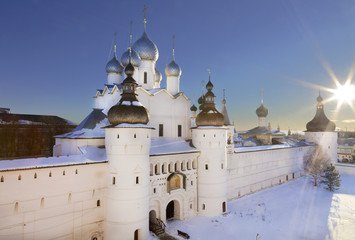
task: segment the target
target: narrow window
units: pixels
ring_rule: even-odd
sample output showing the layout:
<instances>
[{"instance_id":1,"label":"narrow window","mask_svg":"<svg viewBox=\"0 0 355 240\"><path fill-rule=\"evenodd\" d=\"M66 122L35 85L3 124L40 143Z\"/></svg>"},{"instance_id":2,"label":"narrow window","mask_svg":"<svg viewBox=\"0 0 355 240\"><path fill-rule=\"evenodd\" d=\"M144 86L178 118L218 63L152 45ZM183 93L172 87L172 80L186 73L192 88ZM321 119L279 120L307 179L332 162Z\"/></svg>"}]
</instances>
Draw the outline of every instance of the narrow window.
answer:
<instances>
[{"instance_id":1,"label":"narrow window","mask_svg":"<svg viewBox=\"0 0 355 240\"><path fill-rule=\"evenodd\" d=\"M144 84L147 84L147 72L144 72Z\"/></svg>"},{"instance_id":2,"label":"narrow window","mask_svg":"<svg viewBox=\"0 0 355 240\"><path fill-rule=\"evenodd\" d=\"M156 163L155 168L155 174L158 175L159 174L158 171L158 165Z\"/></svg>"},{"instance_id":3,"label":"narrow window","mask_svg":"<svg viewBox=\"0 0 355 240\"><path fill-rule=\"evenodd\" d=\"M163 135L163 124L159 124L159 137L162 137Z\"/></svg>"},{"instance_id":4,"label":"narrow window","mask_svg":"<svg viewBox=\"0 0 355 240\"><path fill-rule=\"evenodd\" d=\"M137 175L136 180L136 184L139 184L139 177Z\"/></svg>"},{"instance_id":5,"label":"narrow window","mask_svg":"<svg viewBox=\"0 0 355 240\"><path fill-rule=\"evenodd\" d=\"M223 169L223 162L221 165L221 169Z\"/></svg>"},{"instance_id":6,"label":"narrow window","mask_svg":"<svg viewBox=\"0 0 355 240\"><path fill-rule=\"evenodd\" d=\"M202 204L202 210L205 210L205 204Z\"/></svg>"},{"instance_id":7,"label":"narrow window","mask_svg":"<svg viewBox=\"0 0 355 240\"><path fill-rule=\"evenodd\" d=\"M112 184L115 185L115 177L113 177L112 180Z\"/></svg>"},{"instance_id":8,"label":"narrow window","mask_svg":"<svg viewBox=\"0 0 355 240\"><path fill-rule=\"evenodd\" d=\"M216 137L216 134L214 134L214 137Z\"/></svg>"},{"instance_id":9,"label":"narrow window","mask_svg":"<svg viewBox=\"0 0 355 240\"><path fill-rule=\"evenodd\" d=\"M97 207L101 206L100 205L100 200L97 200Z\"/></svg>"},{"instance_id":10,"label":"narrow window","mask_svg":"<svg viewBox=\"0 0 355 240\"><path fill-rule=\"evenodd\" d=\"M78 174L78 170L76 168L75 174Z\"/></svg>"},{"instance_id":11,"label":"narrow window","mask_svg":"<svg viewBox=\"0 0 355 240\"><path fill-rule=\"evenodd\" d=\"M14 212L17 213L18 211L18 202L15 203Z\"/></svg>"},{"instance_id":12,"label":"narrow window","mask_svg":"<svg viewBox=\"0 0 355 240\"><path fill-rule=\"evenodd\" d=\"M208 170L208 164L205 164L205 170Z\"/></svg>"},{"instance_id":13,"label":"narrow window","mask_svg":"<svg viewBox=\"0 0 355 240\"><path fill-rule=\"evenodd\" d=\"M205 137L205 134L203 134L203 137Z\"/></svg>"},{"instance_id":14,"label":"narrow window","mask_svg":"<svg viewBox=\"0 0 355 240\"><path fill-rule=\"evenodd\" d=\"M182 172L184 169L184 162L182 162L181 165L180 169L181 169Z\"/></svg>"},{"instance_id":15,"label":"narrow window","mask_svg":"<svg viewBox=\"0 0 355 240\"><path fill-rule=\"evenodd\" d=\"M178 125L178 137L181 137L182 135L182 126L180 125Z\"/></svg>"},{"instance_id":16,"label":"narrow window","mask_svg":"<svg viewBox=\"0 0 355 240\"><path fill-rule=\"evenodd\" d=\"M192 209L192 204L190 204L190 209Z\"/></svg>"},{"instance_id":17,"label":"narrow window","mask_svg":"<svg viewBox=\"0 0 355 240\"><path fill-rule=\"evenodd\" d=\"M292 174L293 180L295 178L295 174L293 172Z\"/></svg>"},{"instance_id":18,"label":"narrow window","mask_svg":"<svg viewBox=\"0 0 355 240\"><path fill-rule=\"evenodd\" d=\"M52 177L52 174L50 170L49 177Z\"/></svg>"},{"instance_id":19,"label":"narrow window","mask_svg":"<svg viewBox=\"0 0 355 240\"><path fill-rule=\"evenodd\" d=\"M34 174L34 179L38 178L37 177L37 173Z\"/></svg>"},{"instance_id":20,"label":"narrow window","mask_svg":"<svg viewBox=\"0 0 355 240\"><path fill-rule=\"evenodd\" d=\"M156 188L155 189L154 187L153 192L156 193Z\"/></svg>"},{"instance_id":21,"label":"narrow window","mask_svg":"<svg viewBox=\"0 0 355 240\"><path fill-rule=\"evenodd\" d=\"M41 201L41 205L40 205L42 209L44 206L44 198L42 196Z\"/></svg>"},{"instance_id":22,"label":"narrow window","mask_svg":"<svg viewBox=\"0 0 355 240\"><path fill-rule=\"evenodd\" d=\"M286 181L290 180L288 179L288 175L286 175Z\"/></svg>"},{"instance_id":23,"label":"narrow window","mask_svg":"<svg viewBox=\"0 0 355 240\"><path fill-rule=\"evenodd\" d=\"M174 170L176 173L177 169L177 163L175 163L174 166Z\"/></svg>"},{"instance_id":24,"label":"narrow window","mask_svg":"<svg viewBox=\"0 0 355 240\"><path fill-rule=\"evenodd\" d=\"M117 139L119 139L119 133L117 136Z\"/></svg>"},{"instance_id":25,"label":"narrow window","mask_svg":"<svg viewBox=\"0 0 355 240\"><path fill-rule=\"evenodd\" d=\"M136 134L134 134L134 138L136 138Z\"/></svg>"},{"instance_id":26,"label":"narrow window","mask_svg":"<svg viewBox=\"0 0 355 240\"><path fill-rule=\"evenodd\" d=\"M71 203L71 198L72 196L70 192L68 198L68 203Z\"/></svg>"},{"instance_id":27,"label":"narrow window","mask_svg":"<svg viewBox=\"0 0 355 240\"><path fill-rule=\"evenodd\" d=\"M191 186L193 186L193 181L191 181Z\"/></svg>"},{"instance_id":28,"label":"narrow window","mask_svg":"<svg viewBox=\"0 0 355 240\"><path fill-rule=\"evenodd\" d=\"M4 177L2 175L1 178L0 182L4 182Z\"/></svg>"},{"instance_id":29,"label":"narrow window","mask_svg":"<svg viewBox=\"0 0 355 240\"><path fill-rule=\"evenodd\" d=\"M63 175L65 175L65 169L63 172Z\"/></svg>"},{"instance_id":30,"label":"narrow window","mask_svg":"<svg viewBox=\"0 0 355 240\"><path fill-rule=\"evenodd\" d=\"M21 180L21 175L19 175L18 178L18 180Z\"/></svg>"}]
</instances>

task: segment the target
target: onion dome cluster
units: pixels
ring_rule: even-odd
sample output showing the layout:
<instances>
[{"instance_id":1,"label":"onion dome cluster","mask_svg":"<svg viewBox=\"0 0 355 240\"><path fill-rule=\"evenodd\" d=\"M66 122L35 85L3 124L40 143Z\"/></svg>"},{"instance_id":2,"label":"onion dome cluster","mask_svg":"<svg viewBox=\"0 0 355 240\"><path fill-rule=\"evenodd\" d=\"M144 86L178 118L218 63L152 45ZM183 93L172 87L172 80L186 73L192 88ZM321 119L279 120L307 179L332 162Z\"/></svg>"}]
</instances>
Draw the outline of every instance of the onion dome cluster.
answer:
<instances>
[{"instance_id":1,"label":"onion dome cluster","mask_svg":"<svg viewBox=\"0 0 355 240\"><path fill-rule=\"evenodd\" d=\"M329 120L324 113L323 98L319 95L317 98L317 109L316 113L314 117L311 121L307 123L306 127L308 132L317 132L334 131L336 127L335 123Z\"/></svg>"},{"instance_id":2,"label":"onion dome cluster","mask_svg":"<svg viewBox=\"0 0 355 240\"><path fill-rule=\"evenodd\" d=\"M176 77L180 77L182 72L180 66L173 60L166 66L165 71L165 73L167 77L171 77L169 76Z\"/></svg>"},{"instance_id":3,"label":"onion dome cluster","mask_svg":"<svg viewBox=\"0 0 355 240\"><path fill-rule=\"evenodd\" d=\"M224 117L221 113L216 110L214 100L215 96L213 92L212 93L213 85L209 79L209 81L206 85L206 89L209 91L204 95L204 106L201 112L197 115L196 120L196 125L199 126L222 126L224 123Z\"/></svg>"},{"instance_id":4,"label":"onion dome cluster","mask_svg":"<svg viewBox=\"0 0 355 240\"><path fill-rule=\"evenodd\" d=\"M146 108L138 101L136 91L137 82L133 79L134 69L133 65L129 62L125 69L125 73L127 77L125 79L122 83L123 88L123 92L120 100L116 105L112 106L108 112L108 119L110 123L114 126L122 123L135 124L147 124L149 120L149 114Z\"/></svg>"},{"instance_id":5,"label":"onion dome cluster","mask_svg":"<svg viewBox=\"0 0 355 240\"><path fill-rule=\"evenodd\" d=\"M256 113L258 117L266 117L268 114L268 110L262 103L259 107L259 108L256 109Z\"/></svg>"},{"instance_id":6,"label":"onion dome cluster","mask_svg":"<svg viewBox=\"0 0 355 240\"><path fill-rule=\"evenodd\" d=\"M121 62L124 67L126 67L131 61L131 64L135 67L139 67L141 62L141 59L137 52L132 49L131 50L131 60L130 58L130 54L129 49L122 54L121 58Z\"/></svg>"},{"instance_id":7,"label":"onion dome cluster","mask_svg":"<svg viewBox=\"0 0 355 240\"><path fill-rule=\"evenodd\" d=\"M155 82L160 83L162 79L162 75L156 67L155 69Z\"/></svg>"},{"instance_id":8,"label":"onion dome cluster","mask_svg":"<svg viewBox=\"0 0 355 240\"><path fill-rule=\"evenodd\" d=\"M119 61L116 56L116 53L113 58L106 64L106 70L107 74L113 74L111 73L118 74L122 74L123 70L124 69L122 65Z\"/></svg>"},{"instance_id":9,"label":"onion dome cluster","mask_svg":"<svg viewBox=\"0 0 355 240\"><path fill-rule=\"evenodd\" d=\"M141 60L146 60L156 62L159 56L159 52L157 47L153 41L149 38L146 32L144 32L142 36L134 43L132 47L138 54L140 56Z\"/></svg>"}]
</instances>

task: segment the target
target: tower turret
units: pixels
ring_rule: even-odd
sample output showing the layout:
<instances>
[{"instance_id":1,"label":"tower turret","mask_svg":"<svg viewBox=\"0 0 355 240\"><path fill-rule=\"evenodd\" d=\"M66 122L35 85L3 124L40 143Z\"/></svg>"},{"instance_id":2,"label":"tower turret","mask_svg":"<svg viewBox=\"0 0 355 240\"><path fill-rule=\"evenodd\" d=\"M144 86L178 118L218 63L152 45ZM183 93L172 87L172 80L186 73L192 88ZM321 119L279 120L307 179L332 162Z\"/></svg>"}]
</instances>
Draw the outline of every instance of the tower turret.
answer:
<instances>
[{"instance_id":1,"label":"tower turret","mask_svg":"<svg viewBox=\"0 0 355 240\"><path fill-rule=\"evenodd\" d=\"M180 87L180 82L179 84L181 74L182 72L180 66L175 62L174 45L175 36L173 36L173 42L172 57L172 61L167 65L165 69L165 73L167 78L167 91L173 95L174 95L180 92L179 85Z\"/></svg>"},{"instance_id":2,"label":"tower turret","mask_svg":"<svg viewBox=\"0 0 355 240\"><path fill-rule=\"evenodd\" d=\"M111 108L108 113L108 119L111 125L105 128L105 145L107 153L108 165L108 172L106 202L106 213L104 239L148 239L149 233L149 158L151 135L151 127L147 124L149 120L149 114L146 108L138 101L136 92L135 92L137 84L133 78L134 70L133 66L130 61L125 70L126 78L123 82L123 91L119 103Z\"/></svg>"},{"instance_id":3,"label":"tower turret","mask_svg":"<svg viewBox=\"0 0 355 240\"><path fill-rule=\"evenodd\" d=\"M337 134L335 131L336 127L334 123L327 118L324 112L324 108L323 99L320 94L317 98L316 113L314 117L311 121L307 123L306 127L307 129L305 133L305 140L308 142L316 143L320 149L325 158L328 158L334 165L337 161Z\"/></svg>"},{"instance_id":4,"label":"tower turret","mask_svg":"<svg viewBox=\"0 0 355 240\"><path fill-rule=\"evenodd\" d=\"M198 175L199 179L198 184L198 211L200 215L204 215L215 216L227 211L226 201L227 203L227 154L226 150L227 142L227 129L223 127L224 119L223 115L216 110L214 102L215 95L212 93L213 85L209 79L209 81L206 86L207 92L205 95L205 104L203 110L196 116L196 123L197 127L192 129L192 142L195 147L200 150L200 155L198 163Z\"/></svg>"}]
</instances>

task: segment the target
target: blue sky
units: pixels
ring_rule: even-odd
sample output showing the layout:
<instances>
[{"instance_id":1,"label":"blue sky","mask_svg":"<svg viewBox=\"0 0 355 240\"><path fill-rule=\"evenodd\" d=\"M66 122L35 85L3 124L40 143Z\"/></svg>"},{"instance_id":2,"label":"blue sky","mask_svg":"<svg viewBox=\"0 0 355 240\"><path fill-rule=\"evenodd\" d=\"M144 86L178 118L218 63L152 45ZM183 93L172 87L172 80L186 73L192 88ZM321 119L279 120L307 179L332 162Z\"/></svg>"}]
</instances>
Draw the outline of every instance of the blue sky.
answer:
<instances>
[{"instance_id":1,"label":"blue sky","mask_svg":"<svg viewBox=\"0 0 355 240\"><path fill-rule=\"evenodd\" d=\"M201 93L201 80L208 80L207 68L211 69L217 105L221 110L222 90L226 88L227 104L230 117L239 131L258 125L255 110L260 104L260 88L264 88L264 103L269 109L268 120L275 129L279 123L282 129L304 130L306 123L313 118L318 91L300 84L300 80L332 88L336 87L323 66L322 60L329 64L340 81L344 82L355 59L355 1L312 0L298 0L192 1L186 0L168 1L164 0L144 1L94 1L38 0L17 1L1 0L0 7L0 107L10 107L13 113L25 113L57 115L78 123L92 110L94 93L106 83L105 65L112 50L113 32L118 31L119 57L129 45L129 22L133 19L133 41L143 33L143 6L147 4L147 34L157 44L160 54L156 67L162 72L171 59L172 34L176 36L175 47L176 62L182 67L181 90L190 98L196 100ZM327 117L336 121L337 126L354 130L354 113L349 106L344 106L335 114L336 102L325 105ZM330 93L323 93L324 97L331 97ZM163 74L163 87L167 83Z\"/></svg>"}]
</instances>

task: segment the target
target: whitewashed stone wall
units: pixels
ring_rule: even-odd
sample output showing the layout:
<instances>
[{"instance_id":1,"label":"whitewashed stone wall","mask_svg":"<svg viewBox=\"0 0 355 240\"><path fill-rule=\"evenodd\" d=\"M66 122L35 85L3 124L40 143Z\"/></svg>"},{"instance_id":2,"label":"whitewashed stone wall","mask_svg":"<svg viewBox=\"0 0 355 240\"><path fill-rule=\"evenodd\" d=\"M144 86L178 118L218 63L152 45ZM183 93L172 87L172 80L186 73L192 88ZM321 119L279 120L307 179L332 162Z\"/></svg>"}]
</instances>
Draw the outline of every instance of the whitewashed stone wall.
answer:
<instances>
[{"instance_id":1,"label":"whitewashed stone wall","mask_svg":"<svg viewBox=\"0 0 355 240\"><path fill-rule=\"evenodd\" d=\"M106 183L107 163L96 163L98 164L78 165L24 170L8 171L4 171L0 172L0 176L3 180L0 184L0 239L90 239L95 236L101 240L103 235L104 213L104 200Z\"/></svg>"},{"instance_id":2,"label":"whitewashed stone wall","mask_svg":"<svg viewBox=\"0 0 355 240\"><path fill-rule=\"evenodd\" d=\"M305 147L293 147L269 150L262 150L246 152L235 152L228 160L228 201L253 193L260 190L284 183L300 176L303 174L303 157L312 146L307 146Z\"/></svg>"}]
</instances>

